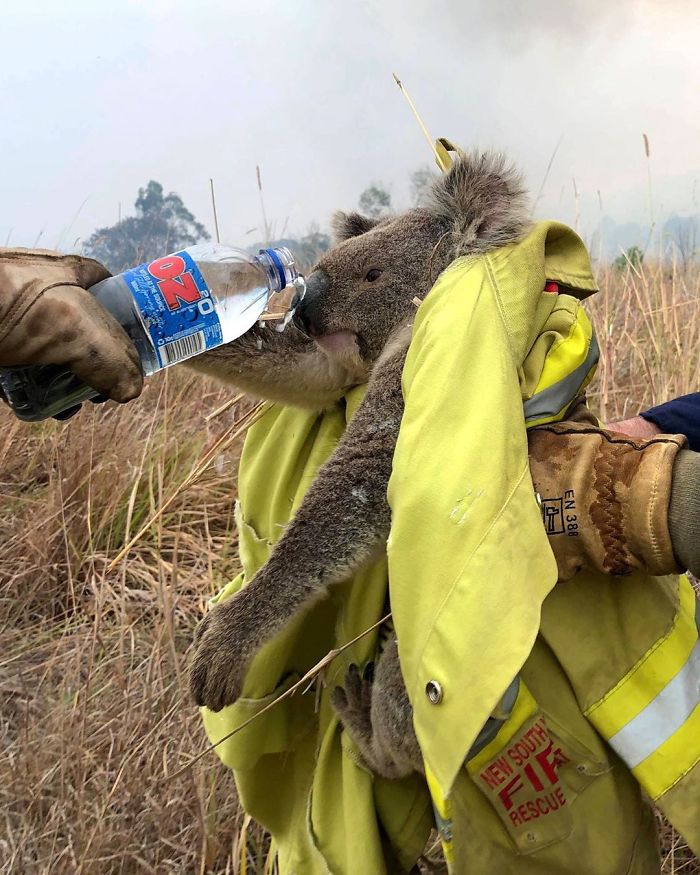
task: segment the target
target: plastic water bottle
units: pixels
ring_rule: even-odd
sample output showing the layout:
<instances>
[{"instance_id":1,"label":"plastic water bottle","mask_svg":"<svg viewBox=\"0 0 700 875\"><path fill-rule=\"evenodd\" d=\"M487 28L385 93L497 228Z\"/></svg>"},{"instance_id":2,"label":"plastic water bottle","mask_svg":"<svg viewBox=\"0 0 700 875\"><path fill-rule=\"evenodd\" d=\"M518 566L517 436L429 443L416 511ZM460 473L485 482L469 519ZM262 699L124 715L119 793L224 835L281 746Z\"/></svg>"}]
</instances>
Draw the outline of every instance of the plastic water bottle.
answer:
<instances>
[{"instance_id":1,"label":"plastic water bottle","mask_svg":"<svg viewBox=\"0 0 700 875\"><path fill-rule=\"evenodd\" d=\"M297 272L292 254L285 248L261 250L257 257L241 249L219 244L198 244L104 280L89 289L121 324L137 349L145 376L231 341L245 333L264 315L272 299L284 300L283 306L267 316L280 331L284 328L305 291L304 279ZM0 369L0 385L14 413L22 420L36 421L72 413L80 403L99 395L63 366L47 365Z\"/></svg>"}]
</instances>

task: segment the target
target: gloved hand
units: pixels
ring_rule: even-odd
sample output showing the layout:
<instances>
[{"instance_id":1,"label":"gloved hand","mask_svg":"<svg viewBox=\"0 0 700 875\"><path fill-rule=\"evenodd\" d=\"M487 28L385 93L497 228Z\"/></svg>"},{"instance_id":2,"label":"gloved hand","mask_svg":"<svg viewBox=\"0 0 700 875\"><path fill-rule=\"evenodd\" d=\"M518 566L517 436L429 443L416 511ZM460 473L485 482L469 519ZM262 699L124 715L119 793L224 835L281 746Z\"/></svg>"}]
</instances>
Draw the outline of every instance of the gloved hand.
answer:
<instances>
[{"instance_id":1,"label":"gloved hand","mask_svg":"<svg viewBox=\"0 0 700 875\"><path fill-rule=\"evenodd\" d=\"M682 570L681 562L693 570L700 549L683 550L686 543L693 540L686 533L683 521L688 517L677 509L688 506L687 496L677 497L677 485L689 481L694 495L700 454L686 452L684 435L661 435L648 439L630 437L585 423L564 421L528 430L529 465L550 545L557 561L559 581L567 581L583 568L620 576L641 569L656 575L676 573ZM690 460L690 466L677 471L676 458Z\"/></svg>"},{"instance_id":2,"label":"gloved hand","mask_svg":"<svg viewBox=\"0 0 700 875\"><path fill-rule=\"evenodd\" d=\"M91 259L44 250L0 248L0 367L53 364L66 366L87 384L108 398L124 403L138 396L142 390L143 377L139 357L130 339L118 323L86 289L111 275L102 265Z\"/></svg>"}]
</instances>

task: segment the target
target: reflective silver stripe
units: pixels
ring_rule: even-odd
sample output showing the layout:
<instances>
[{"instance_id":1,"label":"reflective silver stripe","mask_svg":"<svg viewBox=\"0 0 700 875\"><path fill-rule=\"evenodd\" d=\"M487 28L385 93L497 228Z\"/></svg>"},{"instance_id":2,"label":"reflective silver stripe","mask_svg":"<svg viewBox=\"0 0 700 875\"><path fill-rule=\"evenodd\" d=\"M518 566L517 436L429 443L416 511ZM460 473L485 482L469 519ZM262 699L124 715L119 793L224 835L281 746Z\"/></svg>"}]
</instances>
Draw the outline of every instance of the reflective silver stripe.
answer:
<instances>
[{"instance_id":1,"label":"reflective silver stripe","mask_svg":"<svg viewBox=\"0 0 700 875\"><path fill-rule=\"evenodd\" d=\"M546 416L552 416L562 411L569 403L575 399L586 377L599 358L599 347L594 333L593 333L585 360L566 377L534 395L524 403L525 420L528 422Z\"/></svg>"},{"instance_id":2,"label":"reflective silver stripe","mask_svg":"<svg viewBox=\"0 0 700 875\"><path fill-rule=\"evenodd\" d=\"M442 841L447 843L451 843L453 839L453 823L451 819L444 818L440 813L436 805L433 803L433 810L437 829Z\"/></svg>"},{"instance_id":3,"label":"reflective silver stripe","mask_svg":"<svg viewBox=\"0 0 700 875\"><path fill-rule=\"evenodd\" d=\"M467 762L475 756L494 739L512 712L516 702L520 687L520 679L517 675L507 689L494 711L497 716L491 716L482 728L469 751L466 758Z\"/></svg>"},{"instance_id":4,"label":"reflective silver stripe","mask_svg":"<svg viewBox=\"0 0 700 875\"><path fill-rule=\"evenodd\" d=\"M700 704L700 640L697 640L687 661L677 674L643 710L613 736L609 739L609 743L631 769L636 767L656 750L677 731Z\"/></svg>"}]
</instances>

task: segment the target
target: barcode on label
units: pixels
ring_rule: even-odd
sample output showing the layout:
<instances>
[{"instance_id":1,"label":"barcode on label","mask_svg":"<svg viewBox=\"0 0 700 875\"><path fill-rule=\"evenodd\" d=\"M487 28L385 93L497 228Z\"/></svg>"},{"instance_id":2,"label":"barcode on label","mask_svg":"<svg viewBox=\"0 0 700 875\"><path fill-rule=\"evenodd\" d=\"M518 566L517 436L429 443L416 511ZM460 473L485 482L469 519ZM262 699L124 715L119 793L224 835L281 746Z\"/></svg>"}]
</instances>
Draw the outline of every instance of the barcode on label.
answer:
<instances>
[{"instance_id":1,"label":"barcode on label","mask_svg":"<svg viewBox=\"0 0 700 875\"><path fill-rule=\"evenodd\" d=\"M176 363L206 350L206 345L205 332L201 331L165 344L159 348L162 366L167 366Z\"/></svg>"}]
</instances>

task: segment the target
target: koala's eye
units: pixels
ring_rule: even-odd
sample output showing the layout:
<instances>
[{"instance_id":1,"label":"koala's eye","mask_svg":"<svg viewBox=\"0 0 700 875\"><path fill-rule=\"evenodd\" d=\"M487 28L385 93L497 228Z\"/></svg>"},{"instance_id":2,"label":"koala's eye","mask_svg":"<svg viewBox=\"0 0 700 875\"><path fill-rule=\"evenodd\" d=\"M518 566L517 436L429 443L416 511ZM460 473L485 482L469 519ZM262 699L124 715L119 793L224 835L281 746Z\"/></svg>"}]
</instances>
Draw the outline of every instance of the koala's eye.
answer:
<instances>
[{"instance_id":1,"label":"koala's eye","mask_svg":"<svg viewBox=\"0 0 700 875\"><path fill-rule=\"evenodd\" d=\"M369 282L373 282L377 280L383 272L379 269L374 268L369 270L365 277L365 281Z\"/></svg>"}]
</instances>

